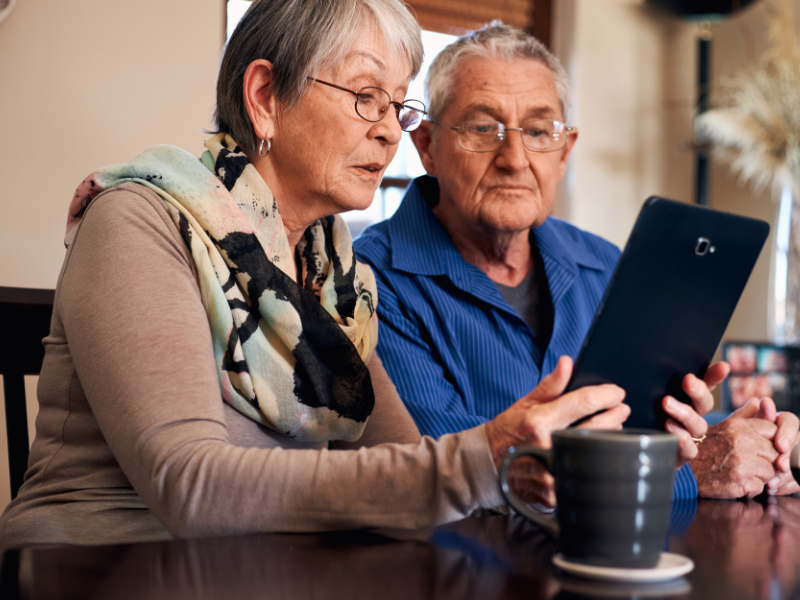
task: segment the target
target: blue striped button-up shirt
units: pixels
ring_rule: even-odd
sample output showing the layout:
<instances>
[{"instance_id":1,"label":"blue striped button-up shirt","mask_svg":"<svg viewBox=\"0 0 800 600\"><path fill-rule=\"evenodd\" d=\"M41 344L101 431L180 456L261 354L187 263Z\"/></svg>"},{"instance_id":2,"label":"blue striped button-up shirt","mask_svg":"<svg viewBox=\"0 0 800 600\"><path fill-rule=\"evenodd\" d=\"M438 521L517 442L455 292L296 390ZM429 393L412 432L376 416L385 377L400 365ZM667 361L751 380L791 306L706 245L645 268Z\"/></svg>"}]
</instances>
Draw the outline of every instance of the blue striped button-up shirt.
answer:
<instances>
[{"instance_id":1,"label":"blue striped button-up shirt","mask_svg":"<svg viewBox=\"0 0 800 600\"><path fill-rule=\"evenodd\" d=\"M485 423L536 387L543 376L553 371L561 355L577 356L620 254L613 244L551 216L532 232L542 258L554 309L554 322L551 340L542 357L532 330L504 299L494 282L481 270L464 260L423 196L422 189L434 202L438 201L438 187L433 179L425 176L411 183L395 216L366 230L354 244L359 258L373 268L377 280L380 327L378 353L422 434L436 437ZM697 483L688 465L676 473L675 498L697 497Z\"/></svg>"}]
</instances>

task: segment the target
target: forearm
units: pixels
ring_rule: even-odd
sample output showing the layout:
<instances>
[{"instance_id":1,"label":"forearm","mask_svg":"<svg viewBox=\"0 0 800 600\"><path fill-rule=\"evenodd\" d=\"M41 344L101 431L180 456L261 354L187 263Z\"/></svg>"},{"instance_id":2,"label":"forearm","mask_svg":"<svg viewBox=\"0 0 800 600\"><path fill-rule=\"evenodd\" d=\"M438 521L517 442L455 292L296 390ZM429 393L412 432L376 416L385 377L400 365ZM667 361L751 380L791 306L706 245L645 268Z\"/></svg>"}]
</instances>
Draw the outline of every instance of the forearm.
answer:
<instances>
[{"instance_id":1,"label":"forearm","mask_svg":"<svg viewBox=\"0 0 800 600\"><path fill-rule=\"evenodd\" d=\"M501 505L496 476L483 427L435 440L424 438L416 444L388 444L356 450L273 450L237 448L219 440L202 439L195 424L165 429L149 441L140 468L133 467L129 475L148 505L174 535L182 537L258 531L306 532L369 527L417 528L426 527L468 516L474 509ZM154 466L150 477L147 465Z\"/></svg>"}]
</instances>

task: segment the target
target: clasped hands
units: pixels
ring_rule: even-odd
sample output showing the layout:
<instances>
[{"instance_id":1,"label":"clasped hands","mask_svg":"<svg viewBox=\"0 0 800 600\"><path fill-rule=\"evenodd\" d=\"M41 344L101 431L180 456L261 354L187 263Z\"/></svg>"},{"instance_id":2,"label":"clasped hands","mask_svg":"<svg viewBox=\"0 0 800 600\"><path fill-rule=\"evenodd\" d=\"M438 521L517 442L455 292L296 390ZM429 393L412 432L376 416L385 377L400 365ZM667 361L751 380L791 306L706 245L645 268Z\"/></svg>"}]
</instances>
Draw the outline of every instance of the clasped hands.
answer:
<instances>
[{"instance_id":1,"label":"clasped hands","mask_svg":"<svg viewBox=\"0 0 800 600\"><path fill-rule=\"evenodd\" d=\"M697 480L700 496L718 498L754 497L766 489L771 494L788 494L800 491L790 472L789 453L797 440L800 421L794 414L777 412L773 401L769 398L753 399L719 424L709 427L702 416L713 408L712 390L728 376L730 366L721 361L709 367L703 381L691 374L683 378L682 389L692 401L691 407L667 395L661 403L667 415L666 430L679 438L679 449L676 468L689 462ZM623 401L626 393L618 386L610 384L586 387L564 394L572 373L572 359L563 356L554 371L543 379L533 391L486 424L486 431L495 465L499 465L510 446L529 445L550 449L552 432L569 426L579 419L590 417L579 427L597 429L620 429L630 413L630 409ZM517 494L526 501L555 505L554 478L535 459L523 458L514 463L509 479ZM705 436L699 444L693 439Z\"/></svg>"}]
</instances>

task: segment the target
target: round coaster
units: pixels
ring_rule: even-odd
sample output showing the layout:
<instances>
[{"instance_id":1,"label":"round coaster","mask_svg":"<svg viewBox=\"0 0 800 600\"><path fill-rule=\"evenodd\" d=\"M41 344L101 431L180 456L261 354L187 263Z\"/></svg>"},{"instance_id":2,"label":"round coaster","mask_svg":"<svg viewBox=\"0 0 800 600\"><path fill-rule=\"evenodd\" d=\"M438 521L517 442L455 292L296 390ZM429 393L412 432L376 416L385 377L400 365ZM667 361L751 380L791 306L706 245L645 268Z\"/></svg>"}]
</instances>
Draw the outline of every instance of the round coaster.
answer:
<instances>
[{"instance_id":1,"label":"round coaster","mask_svg":"<svg viewBox=\"0 0 800 600\"><path fill-rule=\"evenodd\" d=\"M627 582L654 582L665 581L679 577L691 571L694 567L693 561L685 556L671 553L663 552L658 563L654 568L646 569L637 569L615 568L594 566L570 561L560 553L554 555L551 560L557 567L570 574L581 577L599 580Z\"/></svg>"}]
</instances>

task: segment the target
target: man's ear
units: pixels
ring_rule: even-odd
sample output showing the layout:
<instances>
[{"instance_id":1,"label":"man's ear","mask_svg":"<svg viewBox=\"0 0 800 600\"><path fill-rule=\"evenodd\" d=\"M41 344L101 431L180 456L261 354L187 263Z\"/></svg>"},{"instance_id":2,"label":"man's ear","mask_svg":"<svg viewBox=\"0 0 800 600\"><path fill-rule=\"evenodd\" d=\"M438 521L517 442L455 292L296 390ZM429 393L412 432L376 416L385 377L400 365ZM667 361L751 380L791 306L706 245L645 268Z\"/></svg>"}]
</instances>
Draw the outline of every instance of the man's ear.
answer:
<instances>
[{"instance_id":1,"label":"man's ear","mask_svg":"<svg viewBox=\"0 0 800 600\"><path fill-rule=\"evenodd\" d=\"M278 104L273 93L272 76L272 63L266 60L258 59L249 64L244 75L243 84L243 98L247 112L256 134L259 139L272 139L275 134Z\"/></svg>"},{"instance_id":2,"label":"man's ear","mask_svg":"<svg viewBox=\"0 0 800 600\"><path fill-rule=\"evenodd\" d=\"M431 152L433 143L433 129L434 125L432 122L423 120L418 128L410 133L411 138L416 148L421 160L422 164L428 175L435 176L436 174L435 162Z\"/></svg>"},{"instance_id":3,"label":"man's ear","mask_svg":"<svg viewBox=\"0 0 800 600\"><path fill-rule=\"evenodd\" d=\"M574 127L568 134L567 143L562 151L562 154L560 160L558 175L559 180L563 177L566 171L569 156L578 138L578 127Z\"/></svg>"}]
</instances>

